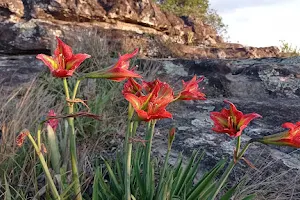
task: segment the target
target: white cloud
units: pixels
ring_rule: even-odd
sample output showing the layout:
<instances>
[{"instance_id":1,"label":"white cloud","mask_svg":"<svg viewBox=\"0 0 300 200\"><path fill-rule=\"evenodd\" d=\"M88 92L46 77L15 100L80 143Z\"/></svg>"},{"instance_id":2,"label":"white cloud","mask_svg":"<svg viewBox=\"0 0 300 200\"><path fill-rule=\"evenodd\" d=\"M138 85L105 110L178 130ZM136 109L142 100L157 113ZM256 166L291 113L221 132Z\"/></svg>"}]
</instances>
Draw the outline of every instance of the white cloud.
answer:
<instances>
[{"instance_id":1,"label":"white cloud","mask_svg":"<svg viewBox=\"0 0 300 200\"><path fill-rule=\"evenodd\" d=\"M228 34L232 42L238 42L245 45L254 46L279 46L280 44L279 40L284 40L296 46L300 47L300 14L299 10L300 6L300 0L247 0L211 0L212 8L213 8L218 10L224 21L224 23L228 25Z\"/></svg>"},{"instance_id":2,"label":"white cloud","mask_svg":"<svg viewBox=\"0 0 300 200\"><path fill-rule=\"evenodd\" d=\"M220 12L229 12L233 10L234 9L241 8L245 8L269 5L277 4L278 3L282 3L286 1L280 0L211 0L210 3L212 7L216 9Z\"/></svg>"}]
</instances>

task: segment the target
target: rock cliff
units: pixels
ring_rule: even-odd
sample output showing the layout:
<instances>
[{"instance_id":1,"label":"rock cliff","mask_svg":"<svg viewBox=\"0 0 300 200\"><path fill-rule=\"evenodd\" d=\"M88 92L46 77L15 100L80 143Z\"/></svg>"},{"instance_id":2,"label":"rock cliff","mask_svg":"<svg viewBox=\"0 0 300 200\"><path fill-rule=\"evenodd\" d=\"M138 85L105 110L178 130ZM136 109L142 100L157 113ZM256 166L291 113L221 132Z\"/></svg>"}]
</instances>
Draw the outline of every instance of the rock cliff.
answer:
<instances>
[{"instance_id":1,"label":"rock cliff","mask_svg":"<svg viewBox=\"0 0 300 200\"><path fill-rule=\"evenodd\" d=\"M149 57L171 57L194 58L248 58L275 57L279 55L279 49L275 47L260 48L246 47L239 44L226 43L222 39L211 26L187 17L183 18L179 18L171 13L162 11L158 5L149 0L80 0L76 1L70 0L2 0L0 3L0 54L34 54L38 52L46 52L50 50L54 42L54 36L62 37L71 42L77 43L83 38L88 37L88 32L93 31L101 32L111 40L117 41L121 50L127 50L136 47L140 47L142 55Z\"/></svg>"}]
</instances>

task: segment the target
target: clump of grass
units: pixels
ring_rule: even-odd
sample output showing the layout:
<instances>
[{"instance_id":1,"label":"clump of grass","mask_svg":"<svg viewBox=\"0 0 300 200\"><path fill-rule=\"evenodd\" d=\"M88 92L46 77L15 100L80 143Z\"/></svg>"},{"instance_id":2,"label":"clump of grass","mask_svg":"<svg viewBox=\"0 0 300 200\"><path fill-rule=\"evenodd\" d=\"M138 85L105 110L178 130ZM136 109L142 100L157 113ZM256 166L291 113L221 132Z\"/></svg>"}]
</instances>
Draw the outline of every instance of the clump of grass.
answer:
<instances>
[{"instance_id":1,"label":"clump of grass","mask_svg":"<svg viewBox=\"0 0 300 200\"><path fill-rule=\"evenodd\" d=\"M55 95L52 94L45 90L46 84L41 84L35 79L30 83L22 87L16 89L12 91L8 91L4 89L1 90L0 106L0 118L2 133L0 152L0 170L1 180L5 177L7 178L7 183L12 188L11 192L14 197L18 197L21 199L26 199L29 193L37 194L39 189L38 184L38 177L41 173L41 168L39 165L33 149L28 146L20 149L16 147L16 137L23 127L27 127L33 131L35 131L35 127L40 118L48 112L49 108L53 108L59 112L63 106L59 104L55 104Z\"/></svg>"},{"instance_id":2,"label":"clump of grass","mask_svg":"<svg viewBox=\"0 0 300 200\"><path fill-rule=\"evenodd\" d=\"M300 199L299 174L300 173L299 169L294 169L286 167L278 167L284 158L273 159L271 154L275 152L269 152L266 148L261 151L260 155L256 156L256 160L252 163L258 168L253 170L243 171L246 173L241 177L239 178L240 184L236 194L233 199L235 200L239 200L250 194L256 194L256 199L260 200L271 199L284 200L288 200L292 199L295 200ZM289 154L292 154L298 152L298 149ZM291 179L291 174L293 174L295 178ZM287 156L290 156L288 153Z\"/></svg>"}]
</instances>

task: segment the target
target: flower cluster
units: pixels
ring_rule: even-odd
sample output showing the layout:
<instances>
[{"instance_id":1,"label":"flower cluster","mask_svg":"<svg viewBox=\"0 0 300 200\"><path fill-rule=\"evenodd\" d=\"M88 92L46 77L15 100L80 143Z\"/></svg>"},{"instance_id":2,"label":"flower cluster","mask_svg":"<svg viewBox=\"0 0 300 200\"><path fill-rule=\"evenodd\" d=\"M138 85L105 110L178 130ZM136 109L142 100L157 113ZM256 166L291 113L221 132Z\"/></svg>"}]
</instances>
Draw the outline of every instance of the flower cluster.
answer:
<instances>
[{"instance_id":1,"label":"flower cluster","mask_svg":"<svg viewBox=\"0 0 300 200\"><path fill-rule=\"evenodd\" d=\"M195 75L192 80L186 83L183 80L183 89L175 97L173 90L170 85L161 81L157 79L151 82L142 81L141 85L135 80L130 78L124 86L123 93L125 99L129 101L138 115L139 120L145 121L149 121L155 119L172 118L172 114L170 112L166 111L166 107L172 102L179 100L204 100L205 95L200 91L198 87L198 83L204 79L200 77L199 81Z\"/></svg>"},{"instance_id":2,"label":"flower cluster","mask_svg":"<svg viewBox=\"0 0 300 200\"><path fill-rule=\"evenodd\" d=\"M140 75L129 69L129 61L138 54L138 48L134 52L123 55L119 55L119 59L116 64L103 70L86 74L83 78L103 78L112 80L118 82L128 79L124 86L123 93L126 100L128 100L133 107L137 115L139 120L148 121L155 119L172 118L172 114L165 109L172 102L179 100L206 100L205 94L200 91L198 84L203 81L204 77L197 79L195 75L191 80L186 82L182 79L182 90L176 94L174 94L173 90L169 84L164 83L157 79L151 82L142 81L141 84L132 78L141 78ZM43 61L49 68L53 76L61 78L72 76L74 72L84 60L91 56L87 54L73 54L72 48L64 43L57 36L57 46L54 52L54 57L41 54L37 55L37 58ZM212 130L218 133L225 133L232 137L237 137L241 135L243 131L253 119L262 117L256 113L244 114L236 108L234 104L225 100L224 102L230 105L229 109L224 108L219 112L211 112L210 116L214 123ZM288 128L291 130L272 136L268 136L256 141L270 144L287 145L295 147L300 147L299 121L295 124L289 123L282 124L284 128Z\"/></svg>"}]
</instances>

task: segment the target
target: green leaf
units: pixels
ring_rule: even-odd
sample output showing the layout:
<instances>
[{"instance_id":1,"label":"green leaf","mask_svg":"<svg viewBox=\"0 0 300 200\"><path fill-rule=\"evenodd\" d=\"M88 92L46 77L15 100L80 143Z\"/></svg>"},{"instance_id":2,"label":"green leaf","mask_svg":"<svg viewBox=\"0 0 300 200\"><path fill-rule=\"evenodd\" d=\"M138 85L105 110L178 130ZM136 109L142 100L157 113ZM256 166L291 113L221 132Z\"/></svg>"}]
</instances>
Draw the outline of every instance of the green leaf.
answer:
<instances>
[{"instance_id":1,"label":"green leaf","mask_svg":"<svg viewBox=\"0 0 300 200\"><path fill-rule=\"evenodd\" d=\"M152 162L150 167L149 170L150 168L149 175L149 182L150 180L148 187L148 188L150 191L149 195L149 199L153 199L155 187L155 183L154 172L154 163Z\"/></svg>"},{"instance_id":2,"label":"green leaf","mask_svg":"<svg viewBox=\"0 0 300 200\"><path fill-rule=\"evenodd\" d=\"M99 182L99 186L100 190L98 194L101 198L99 199L104 200L109 199L113 200L117 200L121 199L115 196L115 192L111 191L104 179L104 176L101 169L99 171L98 178Z\"/></svg>"},{"instance_id":3,"label":"green leaf","mask_svg":"<svg viewBox=\"0 0 300 200\"><path fill-rule=\"evenodd\" d=\"M206 199L204 200L208 199L208 198L212 192L213 190L214 192L215 184L216 186L215 181L212 185L211 183L208 188L204 188L206 189L202 192L201 191L201 195L199 195L198 199L200 200L204 199L202 200Z\"/></svg>"},{"instance_id":4,"label":"green leaf","mask_svg":"<svg viewBox=\"0 0 300 200\"><path fill-rule=\"evenodd\" d=\"M117 180L114 173L113 172L110 166L107 161L104 160L106 167L108 171L109 176L113 183L113 184L117 190L118 191L113 191L116 192L120 195L124 194L123 193L122 188L120 184Z\"/></svg>"},{"instance_id":5,"label":"green leaf","mask_svg":"<svg viewBox=\"0 0 300 200\"><path fill-rule=\"evenodd\" d=\"M137 159L133 160L134 166L133 165L134 169L134 174L137 182L137 186L140 190L141 195L146 193L146 188L147 188L143 181L142 180L140 162L140 160L142 156L141 154L137 154Z\"/></svg>"},{"instance_id":6,"label":"green leaf","mask_svg":"<svg viewBox=\"0 0 300 200\"><path fill-rule=\"evenodd\" d=\"M189 193L187 197L188 200L193 200L200 196L204 191L205 193L205 188L211 188L211 185L215 183L212 183L219 172L224 166L226 161L224 160L222 160L218 162L215 167L208 172L203 177Z\"/></svg>"},{"instance_id":7,"label":"green leaf","mask_svg":"<svg viewBox=\"0 0 300 200\"><path fill-rule=\"evenodd\" d=\"M254 200L256 196L255 194L250 194L252 195L249 195L246 197L241 200Z\"/></svg>"},{"instance_id":8,"label":"green leaf","mask_svg":"<svg viewBox=\"0 0 300 200\"><path fill-rule=\"evenodd\" d=\"M189 192L192 187L193 189L194 181L194 180L198 172L199 167L200 163L201 162L203 157L205 154L203 151L202 153L198 159L199 160L195 163L194 164L192 168L189 172L186 179L186 184L185 182L186 189L187 187Z\"/></svg>"},{"instance_id":9,"label":"green leaf","mask_svg":"<svg viewBox=\"0 0 300 200\"><path fill-rule=\"evenodd\" d=\"M181 192L181 191L187 180L188 175L192 168L196 158L198 154L199 153L195 151L192 155L187 166L185 168L184 172L183 172L178 180L176 180L176 185L174 189L174 193L172 194L177 195Z\"/></svg>"},{"instance_id":10,"label":"green leaf","mask_svg":"<svg viewBox=\"0 0 300 200\"><path fill-rule=\"evenodd\" d=\"M123 180L124 174L122 173L121 166L121 159L119 154L117 154L115 165L118 179L119 179L121 183L121 187L123 188L124 184L124 178Z\"/></svg>"},{"instance_id":11,"label":"green leaf","mask_svg":"<svg viewBox=\"0 0 300 200\"><path fill-rule=\"evenodd\" d=\"M181 170L182 166L182 155L180 152L179 157L179 158L176 165L177 165L177 166L174 173L174 177L177 177L180 172L179 171Z\"/></svg>"},{"instance_id":12,"label":"green leaf","mask_svg":"<svg viewBox=\"0 0 300 200\"><path fill-rule=\"evenodd\" d=\"M239 184L236 185L232 188L227 191L221 198L220 200L230 200L233 195L236 191L237 187Z\"/></svg>"},{"instance_id":13,"label":"green leaf","mask_svg":"<svg viewBox=\"0 0 300 200\"><path fill-rule=\"evenodd\" d=\"M98 195L99 191L99 183L100 185L99 180L99 175L100 171L99 170L99 166L96 170L94 177L93 188L92 199L94 200L98 200L100 199Z\"/></svg>"},{"instance_id":14,"label":"green leaf","mask_svg":"<svg viewBox=\"0 0 300 200\"><path fill-rule=\"evenodd\" d=\"M71 191L75 183L75 181L72 182L72 183L68 185L68 186L61 195L60 194L61 199L69 199L67 198L68 196L68 192Z\"/></svg>"}]
</instances>

